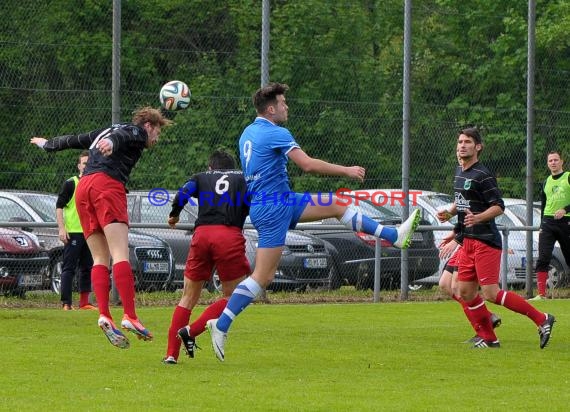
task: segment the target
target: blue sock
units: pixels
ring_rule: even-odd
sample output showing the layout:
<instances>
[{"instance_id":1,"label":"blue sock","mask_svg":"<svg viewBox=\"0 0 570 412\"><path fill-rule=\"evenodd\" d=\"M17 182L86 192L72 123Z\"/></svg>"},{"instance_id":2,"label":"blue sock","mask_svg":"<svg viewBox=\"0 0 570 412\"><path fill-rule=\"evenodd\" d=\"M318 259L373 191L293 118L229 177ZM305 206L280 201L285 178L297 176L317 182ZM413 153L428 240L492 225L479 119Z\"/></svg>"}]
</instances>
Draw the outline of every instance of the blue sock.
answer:
<instances>
[{"instance_id":1,"label":"blue sock","mask_svg":"<svg viewBox=\"0 0 570 412\"><path fill-rule=\"evenodd\" d=\"M262 291L262 287L254 280L250 277L248 277L238 285L233 292L222 314L217 321L216 326L220 331L227 333L235 317L241 313Z\"/></svg>"},{"instance_id":2,"label":"blue sock","mask_svg":"<svg viewBox=\"0 0 570 412\"><path fill-rule=\"evenodd\" d=\"M355 231L359 231L385 239L393 243L397 240L398 233L396 228L384 226L376 222L367 216L349 207L346 209L345 213L341 219L342 224Z\"/></svg>"}]
</instances>

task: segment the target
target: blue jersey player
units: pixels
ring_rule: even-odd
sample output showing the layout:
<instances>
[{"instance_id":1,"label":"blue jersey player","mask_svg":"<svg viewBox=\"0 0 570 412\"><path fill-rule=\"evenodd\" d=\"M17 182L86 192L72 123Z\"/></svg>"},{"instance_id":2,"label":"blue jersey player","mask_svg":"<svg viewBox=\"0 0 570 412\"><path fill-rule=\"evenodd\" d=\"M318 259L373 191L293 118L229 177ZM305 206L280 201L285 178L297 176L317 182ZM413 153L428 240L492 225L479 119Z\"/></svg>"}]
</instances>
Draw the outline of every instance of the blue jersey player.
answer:
<instances>
[{"instance_id":1,"label":"blue jersey player","mask_svg":"<svg viewBox=\"0 0 570 412\"><path fill-rule=\"evenodd\" d=\"M253 123L245 128L239 141L240 158L250 197L250 219L259 233L254 272L238 285L232 294L220 318L208 321L207 326L211 335L214 352L220 361L224 361L224 347L228 330L233 320L272 282L281 257L287 231L294 228L297 223L335 217L352 230L364 232L391 241L395 247L407 248L411 241L411 237L419 222L418 209L397 229L393 227L384 227L358 211L332 199L326 202L316 195L300 194L291 191L286 165L290 159L305 172L333 176L343 176L363 181L366 170L359 166L342 166L311 157L302 150L288 129L279 125L288 119L288 108L285 97L288 86L280 83L271 83L255 91L253 102L258 115Z\"/></svg>"}]
</instances>

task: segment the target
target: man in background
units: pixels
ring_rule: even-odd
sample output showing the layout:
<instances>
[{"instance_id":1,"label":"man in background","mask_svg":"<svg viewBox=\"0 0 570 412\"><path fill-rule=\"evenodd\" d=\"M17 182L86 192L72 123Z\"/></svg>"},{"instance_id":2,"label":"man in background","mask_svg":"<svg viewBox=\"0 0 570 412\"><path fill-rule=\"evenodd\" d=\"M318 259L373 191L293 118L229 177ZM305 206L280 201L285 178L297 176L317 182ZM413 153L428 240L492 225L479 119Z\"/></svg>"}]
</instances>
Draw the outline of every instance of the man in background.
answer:
<instances>
[{"instance_id":1,"label":"man in background","mask_svg":"<svg viewBox=\"0 0 570 412\"><path fill-rule=\"evenodd\" d=\"M564 162L559 152L553 151L547 155L547 165L551 174L546 180L540 193L541 201L541 222L539 234L539 253L536 266L538 295L529 300L539 300L546 299L546 289L549 267L555 242L558 241L567 264L570 265L570 171L563 172L563 166Z\"/></svg>"},{"instance_id":2,"label":"man in background","mask_svg":"<svg viewBox=\"0 0 570 412\"><path fill-rule=\"evenodd\" d=\"M65 181L58 196L56 204L56 216L59 234L59 238L64 244L60 291L63 310L73 310L72 299L72 288L77 266L79 270L79 276L78 283L80 296L79 301L79 309L86 310L96 310L96 307L90 304L89 297L91 290L91 271L93 264L93 260L83 233L76 207L75 196L76 188L86 166L89 153L85 149L79 156L77 167L80 175L71 177Z\"/></svg>"}]
</instances>

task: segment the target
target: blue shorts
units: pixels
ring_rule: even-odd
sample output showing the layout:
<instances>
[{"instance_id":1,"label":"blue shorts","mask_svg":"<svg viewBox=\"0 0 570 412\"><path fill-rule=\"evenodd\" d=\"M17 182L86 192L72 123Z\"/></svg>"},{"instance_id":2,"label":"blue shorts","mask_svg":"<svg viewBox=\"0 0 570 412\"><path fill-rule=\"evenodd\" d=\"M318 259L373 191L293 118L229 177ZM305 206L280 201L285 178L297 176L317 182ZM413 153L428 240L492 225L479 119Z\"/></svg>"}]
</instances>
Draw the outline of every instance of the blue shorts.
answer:
<instances>
[{"instance_id":1,"label":"blue shorts","mask_svg":"<svg viewBox=\"0 0 570 412\"><path fill-rule=\"evenodd\" d=\"M312 200L300 193L292 193L284 194L285 198L281 201L257 205L253 203L250 209L250 214L251 222L259 233L258 247L265 248L272 248L284 246L287 232L290 229L294 229L307 205Z\"/></svg>"}]
</instances>

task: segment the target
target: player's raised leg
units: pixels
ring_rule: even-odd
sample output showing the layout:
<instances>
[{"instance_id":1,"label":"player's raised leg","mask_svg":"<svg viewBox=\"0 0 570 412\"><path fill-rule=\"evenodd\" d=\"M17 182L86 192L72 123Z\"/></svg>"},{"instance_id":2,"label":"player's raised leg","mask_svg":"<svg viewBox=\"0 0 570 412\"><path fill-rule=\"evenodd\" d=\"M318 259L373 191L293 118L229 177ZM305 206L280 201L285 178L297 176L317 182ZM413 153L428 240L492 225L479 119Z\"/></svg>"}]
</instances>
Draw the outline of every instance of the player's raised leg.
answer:
<instances>
[{"instance_id":1,"label":"player's raised leg","mask_svg":"<svg viewBox=\"0 0 570 412\"><path fill-rule=\"evenodd\" d=\"M396 247L405 249L410 246L413 233L419 224L420 220L419 209L414 210L406 221L405 221L397 228L389 226L385 226L375 221L355 208L341 204L334 195L331 201L323 202L321 195L313 195L311 203L307 204L302 214L298 220L302 222L308 222L326 218L335 217L339 220L347 227L356 232L363 232L389 241Z\"/></svg>"}]
</instances>

